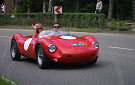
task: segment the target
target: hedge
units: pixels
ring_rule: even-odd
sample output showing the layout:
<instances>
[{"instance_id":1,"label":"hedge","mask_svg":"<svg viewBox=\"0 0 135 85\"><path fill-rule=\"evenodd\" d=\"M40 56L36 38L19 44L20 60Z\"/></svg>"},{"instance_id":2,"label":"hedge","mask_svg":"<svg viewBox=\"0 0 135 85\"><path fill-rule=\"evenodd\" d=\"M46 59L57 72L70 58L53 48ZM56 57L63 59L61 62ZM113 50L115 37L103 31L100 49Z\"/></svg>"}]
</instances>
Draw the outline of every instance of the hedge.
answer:
<instances>
[{"instance_id":1,"label":"hedge","mask_svg":"<svg viewBox=\"0 0 135 85\"><path fill-rule=\"evenodd\" d=\"M76 27L85 28L89 28L93 27L97 28L101 27L100 28L104 26L105 22L105 14L101 14L87 13L63 13L62 15L58 15L58 22L64 27ZM33 24L39 22L46 26L51 26L54 22L55 21L54 18L55 16L53 14L49 13L20 13L13 15L16 17L12 17L12 14L0 14L0 25L29 25L33 23Z\"/></svg>"}]
</instances>

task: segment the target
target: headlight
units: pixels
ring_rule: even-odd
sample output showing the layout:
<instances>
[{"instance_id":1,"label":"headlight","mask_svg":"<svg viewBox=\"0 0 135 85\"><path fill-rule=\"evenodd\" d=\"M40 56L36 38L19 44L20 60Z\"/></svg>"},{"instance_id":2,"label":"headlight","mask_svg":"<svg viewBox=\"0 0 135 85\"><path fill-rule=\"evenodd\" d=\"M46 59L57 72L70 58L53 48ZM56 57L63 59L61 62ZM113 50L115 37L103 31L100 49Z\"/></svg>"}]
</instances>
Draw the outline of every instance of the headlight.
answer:
<instances>
[{"instance_id":1,"label":"headlight","mask_svg":"<svg viewBox=\"0 0 135 85\"><path fill-rule=\"evenodd\" d=\"M50 44L48 47L49 52L51 52L52 53L56 51L56 46L54 44Z\"/></svg>"},{"instance_id":2,"label":"headlight","mask_svg":"<svg viewBox=\"0 0 135 85\"><path fill-rule=\"evenodd\" d=\"M94 42L92 43L97 50L99 49L99 43L98 42Z\"/></svg>"}]
</instances>

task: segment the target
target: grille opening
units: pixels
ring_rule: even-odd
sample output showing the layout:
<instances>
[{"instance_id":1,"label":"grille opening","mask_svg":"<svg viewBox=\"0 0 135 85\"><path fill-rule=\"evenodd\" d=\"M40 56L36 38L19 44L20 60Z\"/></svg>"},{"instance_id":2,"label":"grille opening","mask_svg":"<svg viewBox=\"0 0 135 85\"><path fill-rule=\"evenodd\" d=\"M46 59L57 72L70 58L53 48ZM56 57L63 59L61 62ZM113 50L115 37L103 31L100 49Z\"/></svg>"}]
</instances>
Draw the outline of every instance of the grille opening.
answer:
<instances>
[{"instance_id":1,"label":"grille opening","mask_svg":"<svg viewBox=\"0 0 135 85\"><path fill-rule=\"evenodd\" d=\"M95 54L90 55L93 56L95 56Z\"/></svg>"},{"instance_id":2,"label":"grille opening","mask_svg":"<svg viewBox=\"0 0 135 85\"><path fill-rule=\"evenodd\" d=\"M68 55L67 57L72 57L72 55Z\"/></svg>"}]
</instances>

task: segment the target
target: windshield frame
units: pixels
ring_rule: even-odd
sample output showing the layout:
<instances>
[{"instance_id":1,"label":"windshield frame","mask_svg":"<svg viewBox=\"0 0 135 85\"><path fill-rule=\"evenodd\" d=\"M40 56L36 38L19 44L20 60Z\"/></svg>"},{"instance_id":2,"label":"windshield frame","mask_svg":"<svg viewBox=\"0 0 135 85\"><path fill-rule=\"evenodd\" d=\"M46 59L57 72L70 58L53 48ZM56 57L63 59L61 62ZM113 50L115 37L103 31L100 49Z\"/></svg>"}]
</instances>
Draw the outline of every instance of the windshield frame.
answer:
<instances>
[{"instance_id":1,"label":"windshield frame","mask_svg":"<svg viewBox=\"0 0 135 85\"><path fill-rule=\"evenodd\" d=\"M41 38L54 35L71 35L71 32L66 30L60 29L56 30L45 30L39 33L38 38Z\"/></svg>"}]
</instances>

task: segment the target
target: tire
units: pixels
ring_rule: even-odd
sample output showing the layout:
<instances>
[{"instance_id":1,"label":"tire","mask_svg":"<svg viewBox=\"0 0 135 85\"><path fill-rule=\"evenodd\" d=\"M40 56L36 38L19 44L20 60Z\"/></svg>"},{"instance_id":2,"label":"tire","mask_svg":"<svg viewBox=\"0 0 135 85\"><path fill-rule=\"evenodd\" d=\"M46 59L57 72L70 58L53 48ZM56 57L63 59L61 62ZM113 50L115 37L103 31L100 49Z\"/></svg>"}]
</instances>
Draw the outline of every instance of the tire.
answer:
<instances>
[{"instance_id":1,"label":"tire","mask_svg":"<svg viewBox=\"0 0 135 85\"><path fill-rule=\"evenodd\" d=\"M92 60L94 61L88 62L86 63L92 65L93 65L97 62L97 58L96 56L96 59Z\"/></svg>"},{"instance_id":2,"label":"tire","mask_svg":"<svg viewBox=\"0 0 135 85\"><path fill-rule=\"evenodd\" d=\"M20 54L18 49L16 40L12 40L11 47L10 46L10 51L11 57L13 61L19 61L21 56L21 54Z\"/></svg>"},{"instance_id":3,"label":"tire","mask_svg":"<svg viewBox=\"0 0 135 85\"><path fill-rule=\"evenodd\" d=\"M42 69L48 68L49 63L49 59L46 54L42 46L40 45L38 45L37 49L36 53L37 51L37 63L39 68Z\"/></svg>"}]
</instances>

